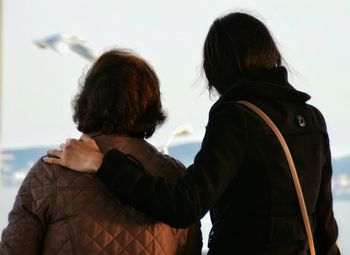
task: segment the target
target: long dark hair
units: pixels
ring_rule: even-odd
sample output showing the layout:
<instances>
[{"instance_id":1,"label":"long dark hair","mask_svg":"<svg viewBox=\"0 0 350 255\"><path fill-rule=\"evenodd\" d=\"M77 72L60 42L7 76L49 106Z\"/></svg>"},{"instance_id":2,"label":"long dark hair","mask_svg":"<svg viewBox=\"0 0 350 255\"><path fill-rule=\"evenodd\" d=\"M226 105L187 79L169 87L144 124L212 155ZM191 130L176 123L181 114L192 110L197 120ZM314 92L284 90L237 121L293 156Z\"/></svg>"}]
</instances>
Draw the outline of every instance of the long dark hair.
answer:
<instances>
[{"instance_id":1,"label":"long dark hair","mask_svg":"<svg viewBox=\"0 0 350 255\"><path fill-rule=\"evenodd\" d=\"M275 42L266 26L260 21L254 17L245 13L235 12L216 19L210 28L205 41L203 53L203 66L208 82L209 91L215 88L221 95L235 82L245 76L258 72L271 69L281 65L282 57L277 47Z\"/></svg>"},{"instance_id":2,"label":"long dark hair","mask_svg":"<svg viewBox=\"0 0 350 255\"><path fill-rule=\"evenodd\" d=\"M80 91L72 102L74 113L73 117L74 121L77 125L78 130L84 133L121 134L147 138L151 136L157 126L163 123L166 117L162 109L160 98L159 81L155 73L151 67L146 61L126 50L115 49L107 52L100 56L90 69L81 85Z\"/></svg>"}]
</instances>

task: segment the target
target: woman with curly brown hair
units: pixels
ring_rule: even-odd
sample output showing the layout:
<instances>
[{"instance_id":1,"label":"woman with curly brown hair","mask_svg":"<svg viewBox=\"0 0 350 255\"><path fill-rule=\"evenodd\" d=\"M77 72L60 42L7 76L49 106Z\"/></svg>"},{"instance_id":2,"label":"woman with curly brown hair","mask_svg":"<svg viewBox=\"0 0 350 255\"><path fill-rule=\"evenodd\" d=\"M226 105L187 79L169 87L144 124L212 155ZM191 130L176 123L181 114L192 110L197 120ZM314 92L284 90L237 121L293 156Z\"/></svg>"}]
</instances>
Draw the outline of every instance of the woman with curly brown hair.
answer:
<instances>
[{"instance_id":1,"label":"woman with curly brown hair","mask_svg":"<svg viewBox=\"0 0 350 255\"><path fill-rule=\"evenodd\" d=\"M40 159L28 173L19 191L13 208L9 216L9 224L3 232L0 247L0 254L85 254L123 254L127 255L148 254L189 254L187 255L200 254L202 245L199 221L184 229L175 229L122 203L109 192L95 175L74 172L60 166L46 164ZM170 179L174 179L183 174L184 166L179 162L160 153L144 139L151 136L158 125L162 124L165 118L160 99L159 82L155 73L147 62L134 54L121 50L112 50L105 53L96 61L88 72L78 94L73 102L74 114L73 118L79 130L93 138L101 151L106 152L111 149L117 149L130 156L135 163L139 164L152 175Z\"/></svg>"}]
</instances>

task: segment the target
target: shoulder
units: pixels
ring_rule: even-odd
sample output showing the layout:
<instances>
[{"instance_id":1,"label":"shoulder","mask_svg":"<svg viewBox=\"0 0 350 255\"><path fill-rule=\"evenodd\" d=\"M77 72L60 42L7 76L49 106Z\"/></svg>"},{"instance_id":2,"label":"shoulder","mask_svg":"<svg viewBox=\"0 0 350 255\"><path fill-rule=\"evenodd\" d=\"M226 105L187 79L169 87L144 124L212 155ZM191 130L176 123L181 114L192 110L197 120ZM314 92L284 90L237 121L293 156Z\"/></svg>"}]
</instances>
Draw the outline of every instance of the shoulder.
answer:
<instances>
[{"instance_id":1,"label":"shoulder","mask_svg":"<svg viewBox=\"0 0 350 255\"><path fill-rule=\"evenodd\" d=\"M49 164L43 161L42 156L31 168L28 173L27 178L33 179L37 179L39 181L43 184L45 183L49 183L54 184L59 179L70 173L76 174L80 174L79 173L72 171L71 171L65 167L59 165L53 164Z\"/></svg>"},{"instance_id":2,"label":"shoulder","mask_svg":"<svg viewBox=\"0 0 350 255\"><path fill-rule=\"evenodd\" d=\"M234 114L242 114L243 111L244 113L244 108L241 104L236 101L231 101L220 99L214 103L209 112L209 116L210 116L217 113L224 113L233 115Z\"/></svg>"},{"instance_id":3,"label":"shoulder","mask_svg":"<svg viewBox=\"0 0 350 255\"><path fill-rule=\"evenodd\" d=\"M82 182L80 179L96 179L94 178L88 178L94 175L90 174L85 174L73 171L65 167L58 165L45 163L41 157L31 168L28 173L22 185L28 186L32 190L45 189L45 192L48 192L51 188L49 187L59 186L59 185L63 186L76 185L76 184ZM79 179L79 182L77 180Z\"/></svg>"},{"instance_id":4,"label":"shoulder","mask_svg":"<svg viewBox=\"0 0 350 255\"><path fill-rule=\"evenodd\" d=\"M247 118L249 115L249 111L242 105L237 102L233 101L222 101L219 99L210 109L208 122L206 131L218 128L224 130L230 130L235 129L242 131L246 129L247 125Z\"/></svg>"},{"instance_id":5,"label":"shoulder","mask_svg":"<svg viewBox=\"0 0 350 255\"><path fill-rule=\"evenodd\" d=\"M173 169L174 169L175 172L180 175L184 173L186 169L186 168L183 163L176 159L168 155L162 155L163 159L164 159L166 164L168 168Z\"/></svg>"},{"instance_id":6,"label":"shoulder","mask_svg":"<svg viewBox=\"0 0 350 255\"><path fill-rule=\"evenodd\" d=\"M312 105L308 104L307 105L307 106L310 110L311 119L314 126L318 128L324 135L328 136L327 131L327 126L326 121L323 115L319 109Z\"/></svg>"},{"instance_id":7,"label":"shoulder","mask_svg":"<svg viewBox=\"0 0 350 255\"><path fill-rule=\"evenodd\" d=\"M211 108L209 112L209 123L214 121L216 122L220 122L222 121L228 124L230 123L234 123L235 125L244 126L246 125L247 118L250 114L250 111L244 106L236 101L227 101L221 100L219 99Z\"/></svg>"},{"instance_id":8,"label":"shoulder","mask_svg":"<svg viewBox=\"0 0 350 255\"><path fill-rule=\"evenodd\" d=\"M27 205L28 209L34 212L38 213L46 209L53 200L55 191L54 193L56 179L52 170L53 166L46 163L40 158L31 168L25 178L18 192L16 199L15 205Z\"/></svg>"},{"instance_id":9,"label":"shoulder","mask_svg":"<svg viewBox=\"0 0 350 255\"><path fill-rule=\"evenodd\" d=\"M316 107L310 104L307 104L307 105L310 109L314 115L317 120L325 126L326 126L326 122L324 117L320 110Z\"/></svg>"},{"instance_id":10,"label":"shoulder","mask_svg":"<svg viewBox=\"0 0 350 255\"><path fill-rule=\"evenodd\" d=\"M145 141L147 149L149 153L149 157L148 161L152 167L151 166L150 168L148 164L145 164L147 169L158 169L157 173L162 176L169 178L172 178L177 176L183 174L186 167L178 160L168 155L164 154L157 149L152 145Z\"/></svg>"},{"instance_id":11,"label":"shoulder","mask_svg":"<svg viewBox=\"0 0 350 255\"><path fill-rule=\"evenodd\" d=\"M30 185L32 189L33 187L31 186L36 186L45 185L46 182L51 183L56 179L54 174L53 169L54 166L46 163L40 158L31 168L28 173L23 183L23 185Z\"/></svg>"}]
</instances>

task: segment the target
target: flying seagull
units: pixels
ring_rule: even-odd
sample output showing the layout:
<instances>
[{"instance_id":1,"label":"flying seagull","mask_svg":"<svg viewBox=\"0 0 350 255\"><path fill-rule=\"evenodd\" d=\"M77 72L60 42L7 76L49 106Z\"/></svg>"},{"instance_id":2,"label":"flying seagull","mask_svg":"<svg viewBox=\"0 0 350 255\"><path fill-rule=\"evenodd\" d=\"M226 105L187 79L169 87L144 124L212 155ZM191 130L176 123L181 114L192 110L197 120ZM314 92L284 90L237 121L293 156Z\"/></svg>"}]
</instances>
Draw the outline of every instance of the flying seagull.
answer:
<instances>
[{"instance_id":1,"label":"flying seagull","mask_svg":"<svg viewBox=\"0 0 350 255\"><path fill-rule=\"evenodd\" d=\"M86 40L81 37L73 35L63 34L55 34L40 40L35 40L34 42L38 47L43 48L50 48L57 52L62 53L66 53L70 51L72 51L76 53L82 57L92 62L92 61L96 60L96 56L95 55L90 48L86 46L87 42Z\"/></svg>"}]
</instances>

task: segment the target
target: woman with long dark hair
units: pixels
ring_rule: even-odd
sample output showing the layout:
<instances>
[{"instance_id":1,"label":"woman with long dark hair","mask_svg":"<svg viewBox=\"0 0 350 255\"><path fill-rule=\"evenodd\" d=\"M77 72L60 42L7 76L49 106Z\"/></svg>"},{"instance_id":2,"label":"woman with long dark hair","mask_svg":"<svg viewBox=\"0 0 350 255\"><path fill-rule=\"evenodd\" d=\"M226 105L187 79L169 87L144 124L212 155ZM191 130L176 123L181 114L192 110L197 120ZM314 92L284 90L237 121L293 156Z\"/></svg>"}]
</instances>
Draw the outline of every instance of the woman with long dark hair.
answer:
<instances>
[{"instance_id":1,"label":"woman with long dark hair","mask_svg":"<svg viewBox=\"0 0 350 255\"><path fill-rule=\"evenodd\" d=\"M252 111L237 101L243 100L249 101L264 111L273 121L281 131L292 153L305 199L307 217L311 226L317 254L340 254L336 244L338 232L332 209L331 178L332 172L330 148L325 122L321 113L307 102L311 96L297 90L288 82L287 71L282 65L282 57L270 33L264 24L253 16L243 13L236 12L216 19L210 28L204 44L203 59L203 66L208 82L209 90L216 90L221 96L211 108L205 134L200 150L185 175L173 180L168 180L147 174L126 155L117 150L111 150L103 156L90 138L83 136L82 141L74 140L69 141L63 151L49 151L59 159L46 159L47 162L66 165L75 170L94 172L113 193L124 202L174 227L185 227L202 217L209 209L213 226L209 238L209 254L308 254L308 239L300 212L298 199L293 184L285 155L275 135L263 120Z\"/></svg>"}]
</instances>

